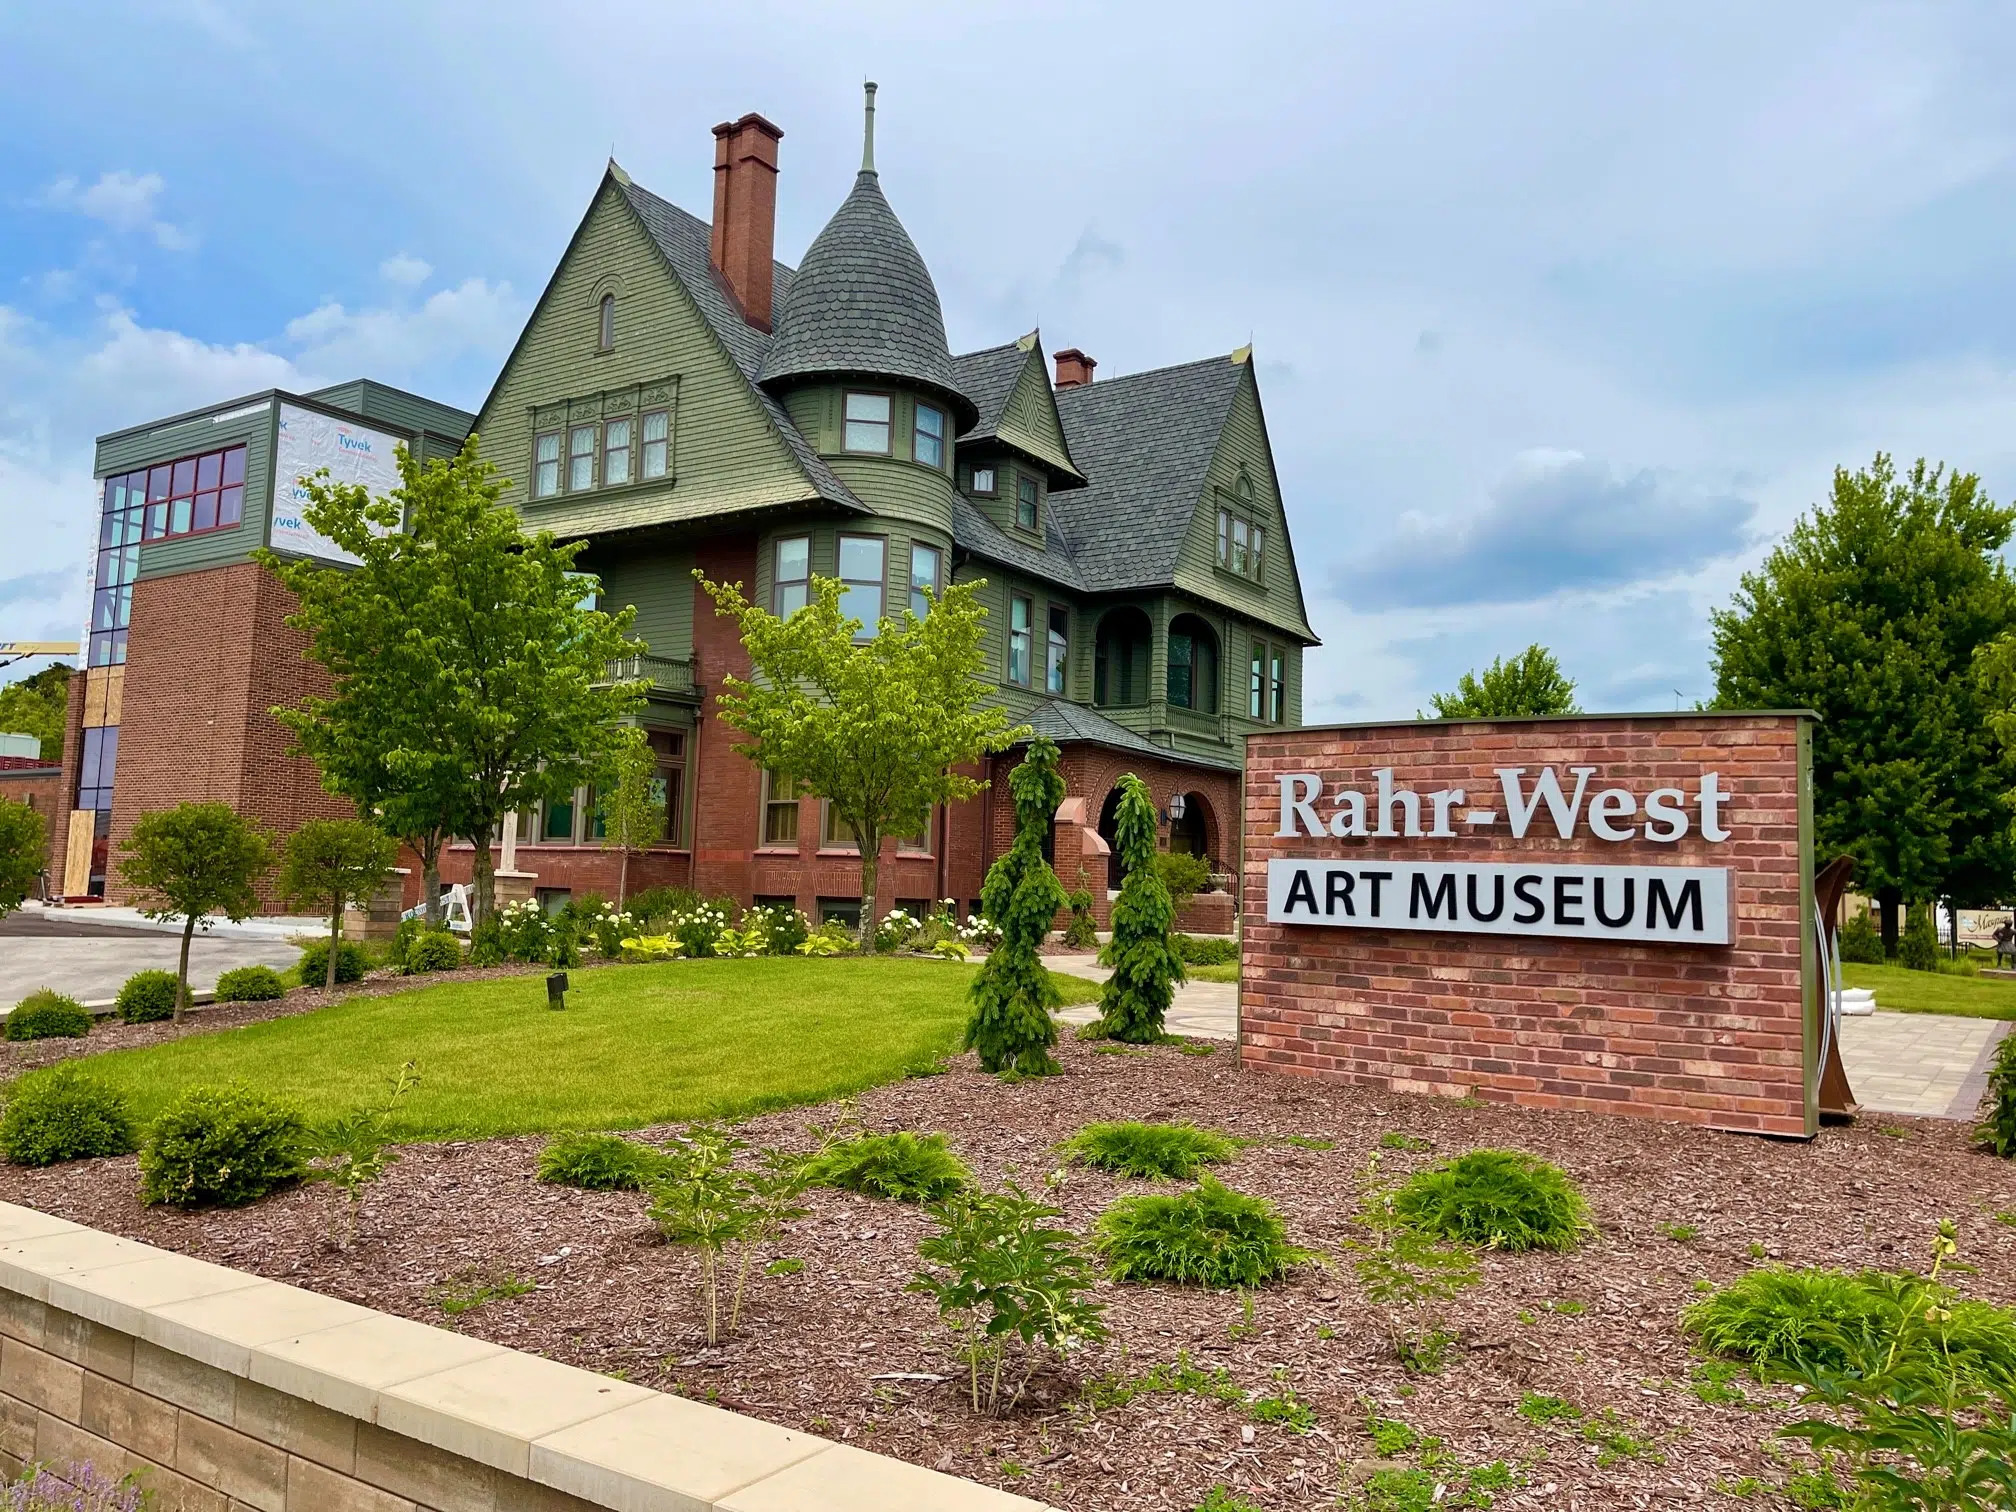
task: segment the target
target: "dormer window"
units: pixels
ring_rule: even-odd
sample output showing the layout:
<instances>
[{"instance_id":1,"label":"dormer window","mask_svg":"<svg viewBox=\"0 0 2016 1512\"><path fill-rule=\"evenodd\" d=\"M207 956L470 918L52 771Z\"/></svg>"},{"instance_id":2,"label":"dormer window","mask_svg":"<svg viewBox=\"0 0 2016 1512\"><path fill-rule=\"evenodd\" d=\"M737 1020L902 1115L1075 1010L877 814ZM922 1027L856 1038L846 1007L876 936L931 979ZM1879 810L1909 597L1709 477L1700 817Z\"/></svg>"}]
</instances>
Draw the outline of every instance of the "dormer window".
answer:
<instances>
[{"instance_id":1,"label":"dormer window","mask_svg":"<svg viewBox=\"0 0 2016 1512\"><path fill-rule=\"evenodd\" d=\"M864 392L846 392L844 399L844 429L843 446L846 451L886 455L890 454L892 401L890 395Z\"/></svg>"},{"instance_id":2,"label":"dormer window","mask_svg":"<svg viewBox=\"0 0 2016 1512\"><path fill-rule=\"evenodd\" d=\"M1218 564L1220 569L1258 581L1262 575L1265 533L1262 526L1232 510L1221 508L1218 515Z\"/></svg>"},{"instance_id":3,"label":"dormer window","mask_svg":"<svg viewBox=\"0 0 2016 1512\"><path fill-rule=\"evenodd\" d=\"M936 468L942 468L945 419L943 411L921 403L916 406L913 445L913 457L917 462Z\"/></svg>"},{"instance_id":4,"label":"dormer window","mask_svg":"<svg viewBox=\"0 0 2016 1512\"><path fill-rule=\"evenodd\" d=\"M612 292L603 295L599 303L598 324L598 350L602 352L613 351L615 343L615 297Z\"/></svg>"},{"instance_id":5,"label":"dormer window","mask_svg":"<svg viewBox=\"0 0 2016 1512\"><path fill-rule=\"evenodd\" d=\"M1039 488L1036 479L1026 474L1017 474L1016 524L1023 529L1034 533L1039 527Z\"/></svg>"},{"instance_id":6,"label":"dormer window","mask_svg":"<svg viewBox=\"0 0 2016 1512\"><path fill-rule=\"evenodd\" d=\"M973 467L970 476L971 491L977 495L994 496L997 491L995 468L990 465Z\"/></svg>"}]
</instances>

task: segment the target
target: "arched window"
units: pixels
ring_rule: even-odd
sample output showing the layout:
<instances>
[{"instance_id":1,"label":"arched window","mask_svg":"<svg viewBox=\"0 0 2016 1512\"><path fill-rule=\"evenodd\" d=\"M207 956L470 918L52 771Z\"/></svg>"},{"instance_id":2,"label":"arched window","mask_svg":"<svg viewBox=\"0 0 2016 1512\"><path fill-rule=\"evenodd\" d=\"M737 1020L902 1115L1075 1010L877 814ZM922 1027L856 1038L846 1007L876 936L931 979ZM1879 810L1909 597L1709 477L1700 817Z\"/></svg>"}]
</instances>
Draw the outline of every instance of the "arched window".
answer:
<instances>
[{"instance_id":1,"label":"arched window","mask_svg":"<svg viewBox=\"0 0 2016 1512\"><path fill-rule=\"evenodd\" d=\"M1217 640L1209 625L1195 615L1183 614L1172 621L1168 642L1167 699L1171 705L1215 715L1219 711L1220 666Z\"/></svg>"},{"instance_id":2,"label":"arched window","mask_svg":"<svg viewBox=\"0 0 2016 1512\"><path fill-rule=\"evenodd\" d=\"M1101 706L1135 706L1148 702L1152 631L1147 615L1139 608L1130 606L1110 610L1098 623L1095 639L1095 671L1094 704Z\"/></svg>"},{"instance_id":3,"label":"arched window","mask_svg":"<svg viewBox=\"0 0 2016 1512\"><path fill-rule=\"evenodd\" d=\"M615 342L615 319L616 301L613 293L604 293L599 304L598 331L598 350L606 352L613 350Z\"/></svg>"}]
</instances>

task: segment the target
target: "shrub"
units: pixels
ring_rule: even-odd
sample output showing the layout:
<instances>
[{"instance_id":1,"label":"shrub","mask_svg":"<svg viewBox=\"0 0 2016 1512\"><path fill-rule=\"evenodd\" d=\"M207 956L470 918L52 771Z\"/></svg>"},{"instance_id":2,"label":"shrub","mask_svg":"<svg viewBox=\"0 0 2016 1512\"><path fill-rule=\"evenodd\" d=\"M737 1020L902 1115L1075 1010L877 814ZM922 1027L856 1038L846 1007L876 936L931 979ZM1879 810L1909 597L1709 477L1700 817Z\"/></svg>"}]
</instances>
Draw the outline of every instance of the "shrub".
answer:
<instances>
[{"instance_id":1,"label":"shrub","mask_svg":"<svg viewBox=\"0 0 2016 1512\"><path fill-rule=\"evenodd\" d=\"M829 1148L811 1162L805 1172L810 1183L906 1202L937 1202L970 1185L973 1173L948 1147L945 1135L901 1131L889 1134L862 1135Z\"/></svg>"},{"instance_id":2,"label":"shrub","mask_svg":"<svg viewBox=\"0 0 2016 1512\"><path fill-rule=\"evenodd\" d=\"M1885 960L1881 936L1871 916L1865 912L1851 917L1842 924L1838 933L1839 958L1844 962L1867 964L1884 964Z\"/></svg>"},{"instance_id":3,"label":"shrub","mask_svg":"<svg viewBox=\"0 0 2016 1512\"><path fill-rule=\"evenodd\" d=\"M1083 1035L1141 1044L1158 1043L1166 1037L1164 1021L1177 985L1185 980L1185 971L1170 937L1176 908L1161 878L1163 856L1156 851L1156 812L1146 784L1132 773L1120 777L1114 848L1124 868L1123 884L1112 908L1110 944L1102 957L1113 969L1100 990L1100 1016Z\"/></svg>"},{"instance_id":4,"label":"shrub","mask_svg":"<svg viewBox=\"0 0 2016 1512\"><path fill-rule=\"evenodd\" d=\"M636 933L637 920L631 912L618 909L602 900L592 898L585 902L569 904L578 934L593 943L599 955L606 960L618 959L622 939Z\"/></svg>"},{"instance_id":5,"label":"shrub","mask_svg":"<svg viewBox=\"0 0 2016 1512\"><path fill-rule=\"evenodd\" d=\"M1164 1178L1189 1181L1204 1166L1230 1159L1236 1148L1233 1140L1217 1132L1183 1124L1123 1122L1091 1124L1081 1129L1058 1147L1072 1160L1116 1174L1145 1179Z\"/></svg>"},{"instance_id":6,"label":"shrub","mask_svg":"<svg viewBox=\"0 0 2016 1512\"><path fill-rule=\"evenodd\" d=\"M1178 956L1185 964L1204 965L1238 964L1240 957L1239 945L1236 940L1212 937L1200 937L1179 933L1172 937Z\"/></svg>"},{"instance_id":7,"label":"shrub","mask_svg":"<svg viewBox=\"0 0 2016 1512\"><path fill-rule=\"evenodd\" d=\"M1576 1247L1590 1227L1587 1202L1560 1168L1519 1151L1480 1148L1415 1173L1392 1194L1392 1210L1399 1221L1430 1239L1520 1252L1534 1250L1565 1251Z\"/></svg>"},{"instance_id":8,"label":"shrub","mask_svg":"<svg viewBox=\"0 0 2016 1512\"><path fill-rule=\"evenodd\" d=\"M402 916L386 949L386 964L402 973L407 970L407 957L413 943L426 929L425 917L406 917Z\"/></svg>"},{"instance_id":9,"label":"shrub","mask_svg":"<svg viewBox=\"0 0 2016 1512\"><path fill-rule=\"evenodd\" d=\"M698 901L688 908L674 914L667 920L667 932L680 944L683 954L690 958L714 956L723 933L729 931L729 922L734 906L729 900L712 901Z\"/></svg>"},{"instance_id":10,"label":"shrub","mask_svg":"<svg viewBox=\"0 0 2016 1512\"><path fill-rule=\"evenodd\" d=\"M1988 1077L1983 1118L1975 1131L1983 1147L2002 1158L2016 1158L2016 1034L2004 1038L1999 1046Z\"/></svg>"},{"instance_id":11,"label":"shrub","mask_svg":"<svg viewBox=\"0 0 2016 1512\"><path fill-rule=\"evenodd\" d=\"M588 1190L645 1190L666 1163L663 1152L637 1142L606 1134L580 1134L558 1137L541 1150L536 1173L539 1182L565 1185Z\"/></svg>"},{"instance_id":12,"label":"shrub","mask_svg":"<svg viewBox=\"0 0 2016 1512\"><path fill-rule=\"evenodd\" d=\"M88 1036L92 1021L90 1013L72 997L45 988L32 993L18 1003L6 1020L6 1039L24 1041L51 1038L79 1038Z\"/></svg>"},{"instance_id":13,"label":"shrub","mask_svg":"<svg viewBox=\"0 0 2016 1512\"><path fill-rule=\"evenodd\" d=\"M914 945L922 931L922 922L902 908L893 908L882 917L875 930L873 941L876 952L887 953L907 949Z\"/></svg>"},{"instance_id":14,"label":"shrub","mask_svg":"<svg viewBox=\"0 0 2016 1512\"><path fill-rule=\"evenodd\" d=\"M1077 950L1096 950L1099 946L1096 923L1093 912L1094 898L1090 891L1081 888L1068 893L1066 901L1072 915L1063 936L1063 944Z\"/></svg>"},{"instance_id":15,"label":"shrub","mask_svg":"<svg viewBox=\"0 0 2016 1512\"><path fill-rule=\"evenodd\" d=\"M330 944L326 938L317 938L304 945L297 967L297 974L304 985L312 988L326 983ZM366 951L358 942L346 940L340 943L336 964L336 981L340 984L361 982L368 968L369 960Z\"/></svg>"},{"instance_id":16,"label":"shrub","mask_svg":"<svg viewBox=\"0 0 2016 1512\"><path fill-rule=\"evenodd\" d=\"M186 1207L242 1205L301 1179L307 1170L307 1127L297 1109L246 1088L194 1087L159 1117L148 1132L140 1157L142 1202Z\"/></svg>"},{"instance_id":17,"label":"shrub","mask_svg":"<svg viewBox=\"0 0 2016 1512\"><path fill-rule=\"evenodd\" d=\"M701 901L696 893L684 888L655 886L630 894L626 906L642 930L661 926L675 914L686 912Z\"/></svg>"},{"instance_id":18,"label":"shrub","mask_svg":"<svg viewBox=\"0 0 2016 1512\"><path fill-rule=\"evenodd\" d=\"M1039 955L1066 893L1042 852L1067 786L1058 771L1059 749L1045 735L1032 738L1025 759L1008 775L1016 818L1016 836L1010 848L989 868L981 894L986 915L1000 930L1000 944L990 952L969 988L970 1013L961 1048L976 1050L982 1070L1019 1076L1055 1075L1062 1071L1051 1050L1058 1036L1052 1013L1062 999Z\"/></svg>"},{"instance_id":19,"label":"shrub","mask_svg":"<svg viewBox=\"0 0 2016 1512\"><path fill-rule=\"evenodd\" d=\"M462 963L462 951L459 943L450 931L438 930L423 933L414 939L407 953L406 969L409 975L458 969Z\"/></svg>"},{"instance_id":20,"label":"shrub","mask_svg":"<svg viewBox=\"0 0 2016 1512\"><path fill-rule=\"evenodd\" d=\"M88 1075L74 1062L23 1078L11 1088L0 1123L0 1151L15 1165L44 1166L63 1161L129 1154L137 1147L136 1126L124 1094Z\"/></svg>"},{"instance_id":21,"label":"shrub","mask_svg":"<svg viewBox=\"0 0 2016 1512\"><path fill-rule=\"evenodd\" d=\"M852 933L840 922L828 920L811 932L797 947L797 954L809 957L831 957L854 953L858 943Z\"/></svg>"},{"instance_id":22,"label":"shrub","mask_svg":"<svg viewBox=\"0 0 2016 1512\"><path fill-rule=\"evenodd\" d=\"M1867 1358L1887 1352L1902 1330L1915 1299L1920 1310L1930 1301L1944 1310L1945 1352L1958 1376L1981 1379L2016 1368L2016 1312L1978 1301L1958 1299L1943 1285L1926 1292L1926 1281L1912 1273L1849 1272L1820 1268L1796 1269L1774 1266L1753 1270L1685 1310L1682 1326L1708 1351L1747 1362L1761 1375L1796 1376L1811 1371L1842 1371ZM1917 1346L1936 1353L1938 1343L1919 1335Z\"/></svg>"},{"instance_id":23,"label":"shrub","mask_svg":"<svg viewBox=\"0 0 2016 1512\"><path fill-rule=\"evenodd\" d=\"M500 946L507 960L529 963L543 961L549 949L552 926L545 909L534 899L524 899L504 904L496 913Z\"/></svg>"},{"instance_id":24,"label":"shrub","mask_svg":"<svg viewBox=\"0 0 2016 1512\"><path fill-rule=\"evenodd\" d=\"M627 937L619 942L619 956L623 961L637 963L670 961L678 958L680 954L680 944L668 936Z\"/></svg>"},{"instance_id":25,"label":"shrub","mask_svg":"<svg viewBox=\"0 0 2016 1512\"><path fill-rule=\"evenodd\" d=\"M174 971L151 969L134 973L122 986L114 1003L119 1017L127 1023L154 1022L173 1018L179 987L179 979Z\"/></svg>"},{"instance_id":26,"label":"shrub","mask_svg":"<svg viewBox=\"0 0 2016 1512\"><path fill-rule=\"evenodd\" d=\"M1090 1263L1070 1230L1057 1226L1061 1210L1034 1200L1012 1183L998 1195L965 1189L929 1209L939 1231L920 1243L917 1252L927 1266L916 1273L906 1289L933 1297L942 1318L958 1335L961 1356L969 1364L969 1397L975 1411L1000 1411L1016 1402L1034 1369L1046 1357L1059 1358L1105 1337L1102 1305L1090 1298L1095 1279ZM1020 1346L1025 1366L1017 1377L1006 1370L1011 1342Z\"/></svg>"},{"instance_id":27,"label":"shrub","mask_svg":"<svg viewBox=\"0 0 2016 1512\"><path fill-rule=\"evenodd\" d=\"M1192 896L1206 888L1210 881L1209 865L1205 858L1185 852L1157 851L1153 868L1169 895L1173 908L1178 911Z\"/></svg>"},{"instance_id":28,"label":"shrub","mask_svg":"<svg viewBox=\"0 0 2016 1512\"><path fill-rule=\"evenodd\" d=\"M217 983L215 998L218 1002L272 1001L283 997L286 989L280 975L270 967L256 964L233 969L222 974Z\"/></svg>"},{"instance_id":29,"label":"shrub","mask_svg":"<svg viewBox=\"0 0 2016 1512\"><path fill-rule=\"evenodd\" d=\"M1940 954L1931 904L1921 903L1909 906L1899 952L1900 964L1909 969L1921 971L1937 971Z\"/></svg>"},{"instance_id":30,"label":"shrub","mask_svg":"<svg viewBox=\"0 0 2016 1512\"><path fill-rule=\"evenodd\" d=\"M743 915L742 926L746 944L760 938L760 953L768 955L787 955L795 953L811 932L806 914L788 904L753 906Z\"/></svg>"},{"instance_id":31,"label":"shrub","mask_svg":"<svg viewBox=\"0 0 2016 1512\"><path fill-rule=\"evenodd\" d=\"M1249 1287L1271 1281L1314 1256L1289 1244L1283 1222L1270 1202L1229 1189L1207 1173L1200 1175L1197 1188L1177 1195L1150 1194L1123 1198L1103 1212L1094 1225L1094 1243L1116 1281L1167 1282L1215 1287Z\"/></svg>"}]
</instances>

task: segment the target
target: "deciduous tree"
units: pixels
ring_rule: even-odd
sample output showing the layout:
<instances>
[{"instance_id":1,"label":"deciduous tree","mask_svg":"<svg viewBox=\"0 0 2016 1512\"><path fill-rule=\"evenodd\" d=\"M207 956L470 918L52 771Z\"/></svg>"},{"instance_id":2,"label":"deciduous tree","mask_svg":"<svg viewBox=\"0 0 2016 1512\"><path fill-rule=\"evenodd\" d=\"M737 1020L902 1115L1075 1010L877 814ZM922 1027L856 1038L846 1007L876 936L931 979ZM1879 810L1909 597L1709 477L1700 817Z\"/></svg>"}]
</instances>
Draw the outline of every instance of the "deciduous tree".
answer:
<instances>
[{"instance_id":1,"label":"deciduous tree","mask_svg":"<svg viewBox=\"0 0 2016 1512\"><path fill-rule=\"evenodd\" d=\"M499 501L505 483L479 455L474 434L457 457L424 463L400 448L401 487L382 499L322 474L305 481L307 521L361 561L349 571L265 554L263 558L302 599L296 622L313 635L311 654L332 672L334 692L280 713L324 772L326 784L355 798L393 834L440 843L453 833L474 843L475 919L488 920L494 900L494 841L506 816L573 791L600 771L624 737L624 721L644 699L642 684L612 680L611 665L644 649L626 636L635 610L604 614L590 605L574 565L583 545L521 530L515 511Z\"/></svg>"},{"instance_id":2,"label":"deciduous tree","mask_svg":"<svg viewBox=\"0 0 2016 1512\"><path fill-rule=\"evenodd\" d=\"M2016 765L1990 729L1996 688L2016 685L1996 680L1997 653L1984 657L1985 680L1971 676L1979 649L2016 629L2016 584L2002 558L2016 512L1987 498L1977 477L1919 461L1901 475L1882 453L1864 470L1836 469L1830 498L1801 519L1759 569L1745 575L1732 604L1712 616L1717 708L1807 708L1821 716L1812 733L1817 853L1856 857L1856 885L1877 900L1886 952L1897 949L1899 904L1944 897L1963 907L2007 901L2016 869L2006 792L2016 784Z\"/></svg>"},{"instance_id":3,"label":"deciduous tree","mask_svg":"<svg viewBox=\"0 0 2016 1512\"><path fill-rule=\"evenodd\" d=\"M745 737L735 748L771 772L773 783L790 782L827 802L858 844L861 863L862 939L872 938L882 841L923 830L934 806L972 797L983 784L956 769L1009 746L1019 735L1000 708L985 704L977 584L956 584L933 596L922 620L905 608L900 618L883 618L864 639L862 624L842 613L840 582L815 576L807 605L782 619L745 599L739 585L700 581L720 613L736 620L752 664L752 679L727 676L718 703L721 717Z\"/></svg>"},{"instance_id":4,"label":"deciduous tree","mask_svg":"<svg viewBox=\"0 0 2016 1512\"><path fill-rule=\"evenodd\" d=\"M362 820L312 820L305 823L285 841L280 883L290 903L315 907L330 919L330 937L325 986L332 989L336 986L343 913L348 905L366 906L393 871L396 861L397 843L376 826Z\"/></svg>"},{"instance_id":5,"label":"deciduous tree","mask_svg":"<svg viewBox=\"0 0 2016 1512\"><path fill-rule=\"evenodd\" d=\"M1102 988L1099 1019L1090 1028L1090 1036L1146 1045L1166 1038L1165 1020L1176 986L1187 977L1171 936L1176 909L1157 864L1157 817L1147 784L1130 772L1119 779L1121 794L1115 817L1115 846L1123 868L1123 882L1112 912L1112 938L1107 957L1114 969Z\"/></svg>"},{"instance_id":6,"label":"deciduous tree","mask_svg":"<svg viewBox=\"0 0 2016 1512\"><path fill-rule=\"evenodd\" d=\"M180 1022L190 1001L187 980L190 942L198 923L210 914L221 914L237 923L258 910L257 885L273 864L273 847L266 834L223 802L190 803L142 814L122 849L121 876L141 897L141 911L150 918L183 920L174 1019Z\"/></svg>"},{"instance_id":7,"label":"deciduous tree","mask_svg":"<svg viewBox=\"0 0 2016 1512\"><path fill-rule=\"evenodd\" d=\"M606 780L597 788L597 802L605 846L618 849L620 856L617 908L622 910L627 896L627 877L631 854L659 843L666 837L668 820L666 783L658 775L657 759L643 730L634 728L629 739L613 754Z\"/></svg>"},{"instance_id":8,"label":"deciduous tree","mask_svg":"<svg viewBox=\"0 0 2016 1512\"><path fill-rule=\"evenodd\" d=\"M1000 932L1000 942L985 959L970 990L971 1012L965 1034L965 1048L977 1050L982 1069L1028 1076L1057 1074L1061 1069L1050 1051L1058 1036L1052 1015L1062 998L1041 958L1039 949L1067 895L1042 851L1065 792L1064 780L1057 770L1059 750L1046 736L1032 738L1026 757L1009 776L1017 827L1012 847L991 866L982 888L982 911Z\"/></svg>"},{"instance_id":9,"label":"deciduous tree","mask_svg":"<svg viewBox=\"0 0 2016 1512\"><path fill-rule=\"evenodd\" d=\"M1513 657L1496 659L1480 674L1464 672L1454 693L1430 695L1435 717L1447 719L1561 715L1581 713L1574 699L1575 683L1564 675L1552 651L1536 643Z\"/></svg>"},{"instance_id":10,"label":"deciduous tree","mask_svg":"<svg viewBox=\"0 0 2016 1512\"><path fill-rule=\"evenodd\" d=\"M66 664L55 663L0 689L0 731L37 735L41 761L54 764L62 761L69 682L74 670Z\"/></svg>"},{"instance_id":11,"label":"deciduous tree","mask_svg":"<svg viewBox=\"0 0 2016 1512\"><path fill-rule=\"evenodd\" d=\"M43 815L26 803L0 798L0 918L16 910L31 895L45 863L47 838Z\"/></svg>"}]
</instances>

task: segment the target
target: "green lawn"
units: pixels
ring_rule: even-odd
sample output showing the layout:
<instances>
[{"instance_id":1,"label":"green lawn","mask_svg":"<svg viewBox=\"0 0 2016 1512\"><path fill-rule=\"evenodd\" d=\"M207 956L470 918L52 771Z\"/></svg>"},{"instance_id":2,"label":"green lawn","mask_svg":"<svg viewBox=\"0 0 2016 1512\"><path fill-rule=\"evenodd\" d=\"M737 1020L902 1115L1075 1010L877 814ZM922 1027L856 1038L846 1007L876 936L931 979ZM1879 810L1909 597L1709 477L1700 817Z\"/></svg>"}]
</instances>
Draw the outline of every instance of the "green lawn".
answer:
<instances>
[{"instance_id":1,"label":"green lawn","mask_svg":"<svg viewBox=\"0 0 2016 1512\"><path fill-rule=\"evenodd\" d=\"M1935 1013L1995 1019L2016 1019L2016 980L1913 971L1899 966L1846 963L1842 969L1846 986L1874 988L1878 1010Z\"/></svg>"},{"instance_id":2,"label":"green lawn","mask_svg":"<svg viewBox=\"0 0 2016 1512\"><path fill-rule=\"evenodd\" d=\"M379 997L354 999L306 1014L91 1058L92 1069L127 1090L143 1123L191 1085L240 1082L292 1100L317 1121L379 1094L402 1062L416 1062L420 1079L396 1119L400 1134L416 1138L485 1137L511 1133L638 1127L656 1122L739 1115L771 1107L816 1102L888 1081L957 1049L967 1012L965 993L974 968L917 959L822 960L749 959L575 970L565 1012L547 1010L543 975L457 982Z\"/></svg>"}]
</instances>

